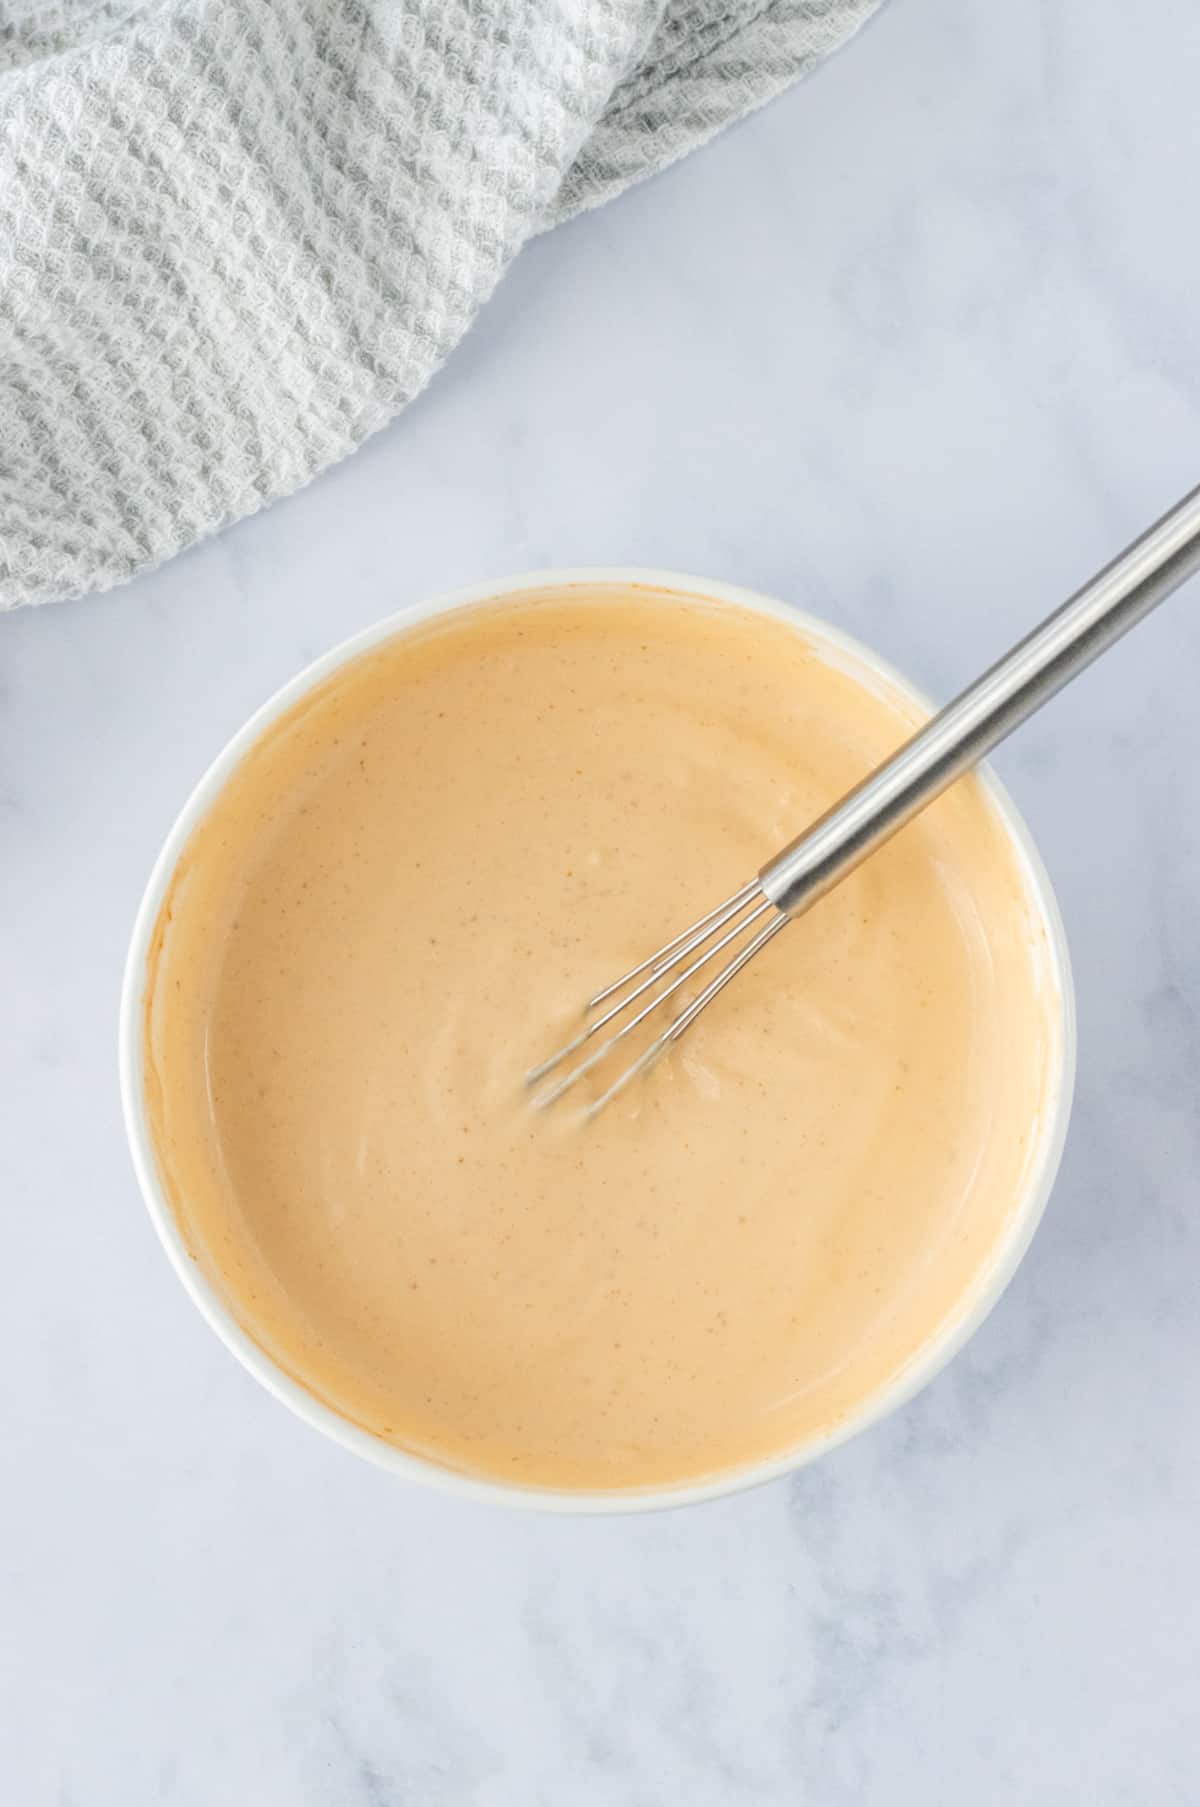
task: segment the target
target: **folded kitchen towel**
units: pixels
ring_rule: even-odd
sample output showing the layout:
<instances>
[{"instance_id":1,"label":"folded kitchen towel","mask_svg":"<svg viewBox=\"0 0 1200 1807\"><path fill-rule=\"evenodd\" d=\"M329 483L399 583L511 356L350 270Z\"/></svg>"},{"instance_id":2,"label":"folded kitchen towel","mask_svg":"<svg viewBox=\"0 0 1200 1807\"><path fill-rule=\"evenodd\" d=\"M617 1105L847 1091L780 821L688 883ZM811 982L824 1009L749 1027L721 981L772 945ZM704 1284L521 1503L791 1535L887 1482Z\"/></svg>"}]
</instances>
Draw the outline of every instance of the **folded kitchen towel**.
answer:
<instances>
[{"instance_id":1,"label":"folded kitchen towel","mask_svg":"<svg viewBox=\"0 0 1200 1807\"><path fill-rule=\"evenodd\" d=\"M430 380L527 238L669 162L801 75L860 26L879 0L0 0L0 607L60 598L110 586L303 484L392 418Z\"/></svg>"}]
</instances>

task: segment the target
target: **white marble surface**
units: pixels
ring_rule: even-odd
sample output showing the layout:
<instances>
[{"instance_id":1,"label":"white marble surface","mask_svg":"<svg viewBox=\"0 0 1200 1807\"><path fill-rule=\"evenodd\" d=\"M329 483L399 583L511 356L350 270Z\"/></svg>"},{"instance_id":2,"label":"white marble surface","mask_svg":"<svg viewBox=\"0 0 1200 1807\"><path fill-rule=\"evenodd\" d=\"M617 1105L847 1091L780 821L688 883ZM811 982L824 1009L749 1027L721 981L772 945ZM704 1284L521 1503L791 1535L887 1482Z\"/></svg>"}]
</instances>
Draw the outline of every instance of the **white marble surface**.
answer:
<instances>
[{"instance_id":1,"label":"white marble surface","mask_svg":"<svg viewBox=\"0 0 1200 1807\"><path fill-rule=\"evenodd\" d=\"M646 1519L566 1522L489 1511L407 1488L334 1449L275 1406L216 1344L168 1271L135 1192L119 1121L113 1044L119 971L134 906L159 840L196 773L256 702L317 651L421 592L541 563L636 561L689 568L786 594L850 627L943 694L1200 476L1199 16L1192 0L1134 10L1116 0L894 0L858 43L804 88L653 184L531 248L447 372L403 421L309 491L122 592L0 622L0 1433L0 1799L14 1807L779 1807L1195 1803L1200 1797L1200 1443L1195 1406L1200 1353L1199 596L1181 597L1027 732L999 761L1040 839L1063 902L1078 975L1081 1039L1078 1105L1060 1185L1026 1265L975 1343L914 1405L801 1477L725 1503Z\"/></svg>"}]
</instances>

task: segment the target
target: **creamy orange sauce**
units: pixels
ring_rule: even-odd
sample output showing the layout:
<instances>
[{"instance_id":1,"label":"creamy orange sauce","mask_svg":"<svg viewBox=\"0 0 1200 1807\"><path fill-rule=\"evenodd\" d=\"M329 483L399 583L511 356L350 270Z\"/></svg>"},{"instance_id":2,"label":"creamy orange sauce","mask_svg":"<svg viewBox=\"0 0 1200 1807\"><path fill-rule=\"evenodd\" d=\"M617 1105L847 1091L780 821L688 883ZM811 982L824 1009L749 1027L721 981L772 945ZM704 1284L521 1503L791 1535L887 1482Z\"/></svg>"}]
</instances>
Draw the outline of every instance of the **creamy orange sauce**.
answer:
<instances>
[{"instance_id":1,"label":"creamy orange sauce","mask_svg":"<svg viewBox=\"0 0 1200 1807\"><path fill-rule=\"evenodd\" d=\"M712 1006L669 1058L586 1127L565 1103L543 1116L529 1110L521 1075L570 1032L582 1000L735 887L912 730L913 706L817 651L778 619L654 594L584 589L459 611L398 636L343 668L265 732L187 844L162 911L149 966L145 1039L147 1102L161 1173L190 1250L254 1340L313 1394L376 1435L456 1469L548 1487L626 1489L686 1481L782 1452L835 1425L904 1368L968 1297L1011 1218L1060 1051L1038 922L1017 857L981 784L965 780L804 919L790 926Z\"/></svg>"}]
</instances>

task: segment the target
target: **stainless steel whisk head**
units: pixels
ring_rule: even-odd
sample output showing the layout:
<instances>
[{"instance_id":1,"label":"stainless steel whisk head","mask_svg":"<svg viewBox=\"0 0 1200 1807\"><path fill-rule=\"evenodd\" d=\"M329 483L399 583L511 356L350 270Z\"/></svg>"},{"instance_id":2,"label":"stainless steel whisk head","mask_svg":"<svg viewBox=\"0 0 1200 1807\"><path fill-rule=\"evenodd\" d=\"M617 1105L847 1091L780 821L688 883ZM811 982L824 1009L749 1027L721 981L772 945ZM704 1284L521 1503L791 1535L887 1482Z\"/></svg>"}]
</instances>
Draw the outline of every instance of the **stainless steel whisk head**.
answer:
<instances>
[{"instance_id":1,"label":"stainless steel whisk head","mask_svg":"<svg viewBox=\"0 0 1200 1807\"><path fill-rule=\"evenodd\" d=\"M534 1093L534 1102L545 1107L561 1097L662 1006L677 996L718 954L734 949L697 994L587 1108L592 1117L681 1037L709 1003L791 918L802 914L1153 608L1200 569L1200 493L1197 488L909 739L902 747L764 867L757 878L590 1000L581 1032L526 1076L532 1087L577 1054L583 1056L562 1076Z\"/></svg>"},{"instance_id":2,"label":"stainless steel whisk head","mask_svg":"<svg viewBox=\"0 0 1200 1807\"><path fill-rule=\"evenodd\" d=\"M764 917L770 917L703 985L702 989L586 1109L585 1116L592 1117L660 1057L722 989L789 920L776 909L756 879L589 1000L585 1008L586 1025L561 1048L526 1074L526 1083L533 1086L578 1053L583 1056L569 1071L535 1093L533 1101L540 1109L553 1103L596 1067L658 1009L680 993L710 962L761 923ZM640 1003L631 1017L625 1013ZM609 1004L598 1017L592 1014Z\"/></svg>"}]
</instances>

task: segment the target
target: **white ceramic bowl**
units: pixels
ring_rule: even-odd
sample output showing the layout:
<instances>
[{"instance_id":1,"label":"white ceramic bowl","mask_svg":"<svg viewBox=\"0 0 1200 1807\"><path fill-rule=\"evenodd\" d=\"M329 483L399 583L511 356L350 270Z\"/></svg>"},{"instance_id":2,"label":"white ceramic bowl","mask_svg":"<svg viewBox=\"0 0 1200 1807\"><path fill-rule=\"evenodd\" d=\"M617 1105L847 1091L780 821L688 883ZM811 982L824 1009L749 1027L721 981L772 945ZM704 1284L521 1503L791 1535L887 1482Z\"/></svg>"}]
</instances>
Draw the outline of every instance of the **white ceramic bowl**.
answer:
<instances>
[{"instance_id":1,"label":"white ceramic bowl","mask_svg":"<svg viewBox=\"0 0 1200 1807\"><path fill-rule=\"evenodd\" d=\"M147 954L162 901L184 845L239 761L268 725L341 665L406 627L459 606L576 584L622 584L740 606L782 618L844 668L927 709L924 699L874 654L820 620L737 586L654 570L616 567L544 571L471 587L409 607L349 639L302 671L263 705L218 755L181 810L153 869L136 918L123 982L119 1037L120 1080L125 1121L135 1170L154 1226L182 1283L213 1330L264 1387L315 1428L354 1452L399 1475L480 1500L573 1513L624 1513L703 1501L761 1483L797 1469L873 1424L911 1398L977 1330L1015 1272L1043 1213L1059 1163L1072 1099L1075 1055L1074 1001L1066 940L1054 893L1030 835L998 781L984 768L981 774L1022 866L1032 914L1043 932L1049 1014L1056 1039L1054 1072L1023 1191L987 1264L961 1299L958 1311L896 1375L831 1432L807 1440L788 1453L694 1483L628 1492L560 1491L500 1482L462 1474L397 1448L348 1421L285 1374L240 1325L189 1254L159 1178L144 1106L143 1031Z\"/></svg>"}]
</instances>

